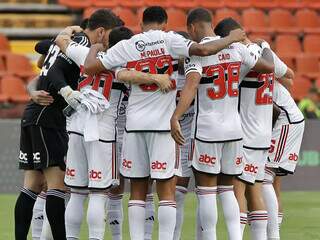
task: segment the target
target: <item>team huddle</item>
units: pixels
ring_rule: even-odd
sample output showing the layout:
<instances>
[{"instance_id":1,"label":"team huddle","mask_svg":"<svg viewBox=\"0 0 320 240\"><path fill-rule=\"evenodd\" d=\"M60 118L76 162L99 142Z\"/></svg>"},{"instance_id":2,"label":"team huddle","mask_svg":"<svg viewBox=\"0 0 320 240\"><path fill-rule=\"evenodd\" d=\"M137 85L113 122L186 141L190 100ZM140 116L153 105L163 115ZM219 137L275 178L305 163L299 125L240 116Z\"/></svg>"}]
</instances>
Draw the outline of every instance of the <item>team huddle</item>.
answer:
<instances>
[{"instance_id":1,"label":"team huddle","mask_svg":"<svg viewBox=\"0 0 320 240\"><path fill-rule=\"evenodd\" d=\"M197 206L196 240L217 240L216 226L218 219L217 197L221 203L229 240L241 240L247 223L250 228L250 235L253 240L280 240L280 226L282 219L282 210L280 198L280 176L294 173L297 162L304 129L304 119L287 89L292 85L294 74L271 49L267 42L259 39L253 42L248 39L241 25L232 18L223 19L213 29L211 12L202 8L192 9L187 16L187 32L165 32L168 15L162 7L155 6L144 9L140 34L133 34L111 10L99 9L80 27L76 26L66 27L55 39L38 42L35 50L42 55L38 63L41 73L29 90L32 100L26 107L21 123L21 133L19 167L25 170L25 180L15 207L15 232L17 240L26 240L31 223L33 239L80 240L80 230L84 213L84 201L89 198L87 211L88 239L93 240L104 239L106 223L110 228L113 240L122 240L124 178L130 185L130 198L128 204L129 232L131 240L151 240L155 218L155 208L153 200L153 184L159 200L157 214L159 234L157 240L180 240L184 216L184 201L188 190L190 178L194 175ZM71 193L66 202L66 190Z\"/></svg>"}]
</instances>

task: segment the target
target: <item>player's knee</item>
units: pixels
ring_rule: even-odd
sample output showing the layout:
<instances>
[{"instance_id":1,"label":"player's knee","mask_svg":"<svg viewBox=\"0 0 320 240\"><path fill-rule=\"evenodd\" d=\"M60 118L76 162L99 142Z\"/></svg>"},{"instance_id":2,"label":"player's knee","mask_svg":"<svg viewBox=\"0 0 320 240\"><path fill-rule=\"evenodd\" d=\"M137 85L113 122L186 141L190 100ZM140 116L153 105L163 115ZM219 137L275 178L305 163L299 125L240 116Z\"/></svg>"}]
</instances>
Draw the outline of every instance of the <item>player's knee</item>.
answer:
<instances>
[{"instance_id":1,"label":"player's knee","mask_svg":"<svg viewBox=\"0 0 320 240\"><path fill-rule=\"evenodd\" d=\"M157 186L157 193L160 201L163 200L174 200L175 198L175 193L176 181L173 177L172 179L166 180L157 180L156 184Z\"/></svg>"},{"instance_id":2,"label":"player's knee","mask_svg":"<svg viewBox=\"0 0 320 240\"><path fill-rule=\"evenodd\" d=\"M185 188L188 188L190 178L188 177L177 177L177 181L176 185L179 186L181 186Z\"/></svg>"},{"instance_id":3,"label":"player's knee","mask_svg":"<svg viewBox=\"0 0 320 240\"><path fill-rule=\"evenodd\" d=\"M45 183L43 175L38 171L26 171L24 179L24 188L26 188L34 192L39 193L42 191L45 186Z\"/></svg>"}]
</instances>

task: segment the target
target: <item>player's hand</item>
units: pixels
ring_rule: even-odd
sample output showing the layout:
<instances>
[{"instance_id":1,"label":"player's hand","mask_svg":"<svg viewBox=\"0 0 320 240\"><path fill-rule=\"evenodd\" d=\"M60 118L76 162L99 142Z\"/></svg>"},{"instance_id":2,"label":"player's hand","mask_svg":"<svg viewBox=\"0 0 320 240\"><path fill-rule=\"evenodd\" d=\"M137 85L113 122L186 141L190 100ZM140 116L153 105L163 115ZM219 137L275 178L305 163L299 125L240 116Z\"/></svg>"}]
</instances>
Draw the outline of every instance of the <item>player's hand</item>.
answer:
<instances>
[{"instance_id":1,"label":"player's hand","mask_svg":"<svg viewBox=\"0 0 320 240\"><path fill-rule=\"evenodd\" d=\"M81 104L80 97L81 93L78 91L72 90L70 86L66 86L66 87L61 88L59 92L68 104L69 105L76 110L80 105Z\"/></svg>"},{"instance_id":2,"label":"player's hand","mask_svg":"<svg viewBox=\"0 0 320 240\"><path fill-rule=\"evenodd\" d=\"M241 29L237 29L230 31L230 32L228 36L229 37L231 42L233 43L234 42L240 42L245 40L247 36L246 35L245 31Z\"/></svg>"},{"instance_id":3,"label":"player's hand","mask_svg":"<svg viewBox=\"0 0 320 240\"><path fill-rule=\"evenodd\" d=\"M47 106L51 104L54 100L52 96L47 92L43 90L38 90L40 91L32 91L30 94L31 99L36 103L43 106Z\"/></svg>"},{"instance_id":4,"label":"player's hand","mask_svg":"<svg viewBox=\"0 0 320 240\"><path fill-rule=\"evenodd\" d=\"M98 43L94 44L90 47L96 49L97 52L106 51L106 46L101 43Z\"/></svg>"},{"instance_id":5,"label":"player's hand","mask_svg":"<svg viewBox=\"0 0 320 240\"><path fill-rule=\"evenodd\" d=\"M152 74L153 81L159 88L163 93L165 93L169 92L172 88L172 82L169 75L167 74Z\"/></svg>"},{"instance_id":6,"label":"player's hand","mask_svg":"<svg viewBox=\"0 0 320 240\"><path fill-rule=\"evenodd\" d=\"M171 127L171 135L175 141L178 145L183 145L185 144L185 140L181 130L181 127L178 118L177 118L174 116L173 115L170 121Z\"/></svg>"}]
</instances>

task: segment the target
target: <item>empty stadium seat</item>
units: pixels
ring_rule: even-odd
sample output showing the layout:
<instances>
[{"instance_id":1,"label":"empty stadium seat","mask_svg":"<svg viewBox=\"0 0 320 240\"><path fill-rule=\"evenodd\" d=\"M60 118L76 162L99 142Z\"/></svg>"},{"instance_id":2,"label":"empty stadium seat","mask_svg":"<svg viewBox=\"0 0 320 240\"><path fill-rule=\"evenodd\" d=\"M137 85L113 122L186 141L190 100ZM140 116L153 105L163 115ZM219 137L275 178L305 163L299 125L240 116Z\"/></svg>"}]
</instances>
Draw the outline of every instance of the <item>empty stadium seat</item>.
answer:
<instances>
[{"instance_id":1,"label":"empty stadium seat","mask_svg":"<svg viewBox=\"0 0 320 240\"><path fill-rule=\"evenodd\" d=\"M296 27L295 21L293 16L289 10L281 9L270 10L269 15L270 27L274 29L275 31L283 33L298 33L299 31L300 30Z\"/></svg>"},{"instance_id":2,"label":"empty stadium seat","mask_svg":"<svg viewBox=\"0 0 320 240\"><path fill-rule=\"evenodd\" d=\"M305 35L303 43L304 51L305 52L310 54L314 54L320 56L320 35L312 34L314 35Z\"/></svg>"},{"instance_id":3,"label":"empty stadium seat","mask_svg":"<svg viewBox=\"0 0 320 240\"><path fill-rule=\"evenodd\" d=\"M294 80L294 83L291 89L291 94L295 100L300 100L305 97L308 93L308 92L312 85L311 81L307 78L303 76L297 75Z\"/></svg>"},{"instance_id":4,"label":"empty stadium seat","mask_svg":"<svg viewBox=\"0 0 320 240\"><path fill-rule=\"evenodd\" d=\"M93 7L104 8L113 8L118 6L118 1L114 0L91 0L91 5L95 6Z\"/></svg>"},{"instance_id":5,"label":"empty stadium seat","mask_svg":"<svg viewBox=\"0 0 320 240\"><path fill-rule=\"evenodd\" d=\"M320 9L320 2L316 0L301 0L303 5L305 6L303 7L306 7L318 10Z\"/></svg>"},{"instance_id":6,"label":"empty stadium seat","mask_svg":"<svg viewBox=\"0 0 320 240\"><path fill-rule=\"evenodd\" d=\"M280 55L277 56L290 68L294 71L296 70L295 59L294 57L285 55L284 56Z\"/></svg>"},{"instance_id":7,"label":"empty stadium seat","mask_svg":"<svg viewBox=\"0 0 320 240\"><path fill-rule=\"evenodd\" d=\"M271 32L271 29L267 27L269 25L267 16L266 16L262 10L252 9L247 9L242 12L242 20L243 24L247 31L252 32L257 32L262 33Z\"/></svg>"},{"instance_id":8,"label":"empty stadium seat","mask_svg":"<svg viewBox=\"0 0 320 240\"><path fill-rule=\"evenodd\" d=\"M116 8L112 11L117 15L124 21L126 26L132 30L136 32L138 29L139 31L139 25L138 27L139 20L137 16L133 11L128 8Z\"/></svg>"},{"instance_id":9,"label":"empty stadium seat","mask_svg":"<svg viewBox=\"0 0 320 240\"><path fill-rule=\"evenodd\" d=\"M258 8L268 9L272 9L278 6L278 4L277 0L252 0L252 6Z\"/></svg>"},{"instance_id":10,"label":"empty stadium seat","mask_svg":"<svg viewBox=\"0 0 320 240\"><path fill-rule=\"evenodd\" d=\"M212 10L223 8L225 6L223 1L221 0L214 1L208 0L198 0L199 5L202 7Z\"/></svg>"},{"instance_id":11,"label":"empty stadium seat","mask_svg":"<svg viewBox=\"0 0 320 240\"><path fill-rule=\"evenodd\" d=\"M145 4L143 0L122 0L117 2L119 3L117 4L120 4L120 6L130 8L136 9L144 6Z\"/></svg>"},{"instance_id":12,"label":"empty stadium seat","mask_svg":"<svg viewBox=\"0 0 320 240\"><path fill-rule=\"evenodd\" d=\"M2 54L0 54L0 76L4 75L5 73L6 75L6 71L5 56Z\"/></svg>"},{"instance_id":13,"label":"empty stadium seat","mask_svg":"<svg viewBox=\"0 0 320 240\"><path fill-rule=\"evenodd\" d=\"M297 71L298 73L311 79L317 79L320 75L320 70L319 61L318 57L313 55L307 54L301 54L296 57L296 61Z\"/></svg>"},{"instance_id":14,"label":"empty stadium seat","mask_svg":"<svg viewBox=\"0 0 320 240\"><path fill-rule=\"evenodd\" d=\"M275 47L278 54L283 55L295 57L296 55L302 52L302 49L301 44L297 36L293 35L280 35L276 38L275 43Z\"/></svg>"},{"instance_id":15,"label":"empty stadium seat","mask_svg":"<svg viewBox=\"0 0 320 240\"><path fill-rule=\"evenodd\" d=\"M320 28L319 23L320 23L318 14L314 10L306 9L300 9L302 10L298 10L295 15L297 22L297 27L298 27L302 30L307 33L320 33Z\"/></svg>"},{"instance_id":16,"label":"empty stadium seat","mask_svg":"<svg viewBox=\"0 0 320 240\"><path fill-rule=\"evenodd\" d=\"M58 3L62 5L64 5L71 8L78 9L83 9L88 7L91 6L91 0L58 0Z\"/></svg>"},{"instance_id":17,"label":"empty stadium seat","mask_svg":"<svg viewBox=\"0 0 320 240\"><path fill-rule=\"evenodd\" d=\"M186 10L191 9L197 7L198 4L196 0L173 0L175 1L171 1L171 6L174 7L184 9Z\"/></svg>"},{"instance_id":18,"label":"empty stadium seat","mask_svg":"<svg viewBox=\"0 0 320 240\"><path fill-rule=\"evenodd\" d=\"M168 30L172 30L179 31L186 30L186 15L184 11L177 9L171 8L167 10L168 18Z\"/></svg>"},{"instance_id":19,"label":"empty stadium seat","mask_svg":"<svg viewBox=\"0 0 320 240\"><path fill-rule=\"evenodd\" d=\"M214 15L214 25L215 25L220 21L225 18L231 17L239 22L241 22L241 17L238 12L232 9L224 8L220 9L217 9Z\"/></svg>"},{"instance_id":20,"label":"empty stadium seat","mask_svg":"<svg viewBox=\"0 0 320 240\"><path fill-rule=\"evenodd\" d=\"M168 0L145 0L144 2L146 6L161 6L165 8L169 7L171 6L170 2L172 1Z\"/></svg>"},{"instance_id":21,"label":"empty stadium seat","mask_svg":"<svg viewBox=\"0 0 320 240\"><path fill-rule=\"evenodd\" d=\"M10 47L9 42L7 38L7 37L2 34L0 34L0 51L10 51Z\"/></svg>"},{"instance_id":22,"label":"empty stadium seat","mask_svg":"<svg viewBox=\"0 0 320 240\"><path fill-rule=\"evenodd\" d=\"M292 9L298 9L303 7L305 5L299 0L277 0L278 2L279 7L283 8Z\"/></svg>"},{"instance_id":23,"label":"empty stadium seat","mask_svg":"<svg viewBox=\"0 0 320 240\"><path fill-rule=\"evenodd\" d=\"M15 76L10 75L6 75L1 78L1 83L0 81L1 86L1 90L5 97L6 96L7 96L9 100L18 103L23 103L29 101L30 98L27 93L26 88L23 81L19 78Z\"/></svg>"},{"instance_id":24,"label":"empty stadium seat","mask_svg":"<svg viewBox=\"0 0 320 240\"><path fill-rule=\"evenodd\" d=\"M28 58L23 55L13 54L14 53L9 53L5 55L6 61L7 73L10 74L15 75L22 78L27 78L34 75L33 69L31 64Z\"/></svg>"},{"instance_id":25,"label":"empty stadium seat","mask_svg":"<svg viewBox=\"0 0 320 240\"><path fill-rule=\"evenodd\" d=\"M225 0L223 1L226 7L237 9L245 9L251 7L252 7L251 2L251 0Z\"/></svg>"},{"instance_id":26,"label":"empty stadium seat","mask_svg":"<svg viewBox=\"0 0 320 240\"><path fill-rule=\"evenodd\" d=\"M273 44L272 39L270 34L256 33L253 33L249 34L250 41L251 40L253 41L257 39L262 39L268 42L270 44L271 48Z\"/></svg>"},{"instance_id":27,"label":"empty stadium seat","mask_svg":"<svg viewBox=\"0 0 320 240\"><path fill-rule=\"evenodd\" d=\"M83 13L83 18L89 18L92 14L94 12L99 8L89 7L91 8L86 8Z\"/></svg>"}]
</instances>

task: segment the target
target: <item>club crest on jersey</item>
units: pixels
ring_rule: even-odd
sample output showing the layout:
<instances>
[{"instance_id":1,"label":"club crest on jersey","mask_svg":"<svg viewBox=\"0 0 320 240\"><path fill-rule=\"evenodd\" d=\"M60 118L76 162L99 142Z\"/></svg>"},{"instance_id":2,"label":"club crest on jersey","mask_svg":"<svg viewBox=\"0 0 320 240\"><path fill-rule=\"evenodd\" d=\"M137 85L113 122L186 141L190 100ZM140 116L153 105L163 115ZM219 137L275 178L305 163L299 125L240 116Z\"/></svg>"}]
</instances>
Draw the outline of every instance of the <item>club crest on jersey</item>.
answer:
<instances>
[{"instance_id":1,"label":"club crest on jersey","mask_svg":"<svg viewBox=\"0 0 320 240\"><path fill-rule=\"evenodd\" d=\"M146 45L144 41L140 40L136 42L135 41L135 46L137 50L141 52L145 50Z\"/></svg>"}]
</instances>

